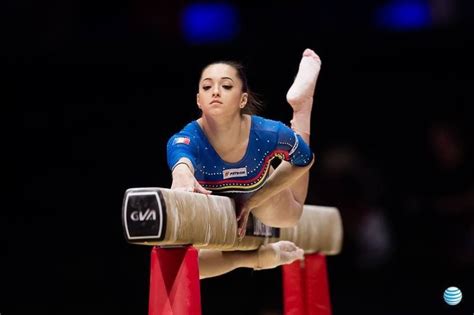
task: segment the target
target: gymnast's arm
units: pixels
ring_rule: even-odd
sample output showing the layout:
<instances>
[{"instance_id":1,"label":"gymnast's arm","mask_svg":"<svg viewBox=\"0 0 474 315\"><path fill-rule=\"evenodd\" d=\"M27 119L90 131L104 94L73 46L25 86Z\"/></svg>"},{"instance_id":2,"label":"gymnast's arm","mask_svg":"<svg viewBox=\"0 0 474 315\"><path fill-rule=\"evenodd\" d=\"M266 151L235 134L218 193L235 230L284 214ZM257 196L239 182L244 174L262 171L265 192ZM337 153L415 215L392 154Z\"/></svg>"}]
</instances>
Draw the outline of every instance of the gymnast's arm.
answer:
<instances>
[{"instance_id":1,"label":"gymnast's arm","mask_svg":"<svg viewBox=\"0 0 474 315\"><path fill-rule=\"evenodd\" d=\"M186 158L181 158L175 165L172 169L172 182L171 189L176 190L182 190L192 192L196 192L206 194L211 194L211 191L207 190L200 185L196 179L194 175L194 169L191 162Z\"/></svg>"},{"instance_id":2,"label":"gymnast's arm","mask_svg":"<svg viewBox=\"0 0 474 315\"><path fill-rule=\"evenodd\" d=\"M272 200L271 203L280 204L280 199L283 203L286 200L292 200L293 205L287 208L288 215L284 223L279 222L278 226L294 225L295 221L299 220L303 210L304 201L307 190L307 186L299 186L298 180L309 171L315 160L313 152L310 154L311 160L306 160L304 165L300 165L292 163L283 160L280 164L270 176L262 187L249 198L246 203L242 205L238 218L238 231L239 237L243 237L245 233L245 228L250 211L254 211L257 216L264 222L271 225L268 220L263 221L262 213L258 213L261 205L268 201ZM296 184L296 189L301 190L299 199L294 195L294 191L290 187Z\"/></svg>"},{"instance_id":3,"label":"gymnast's arm","mask_svg":"<svg viewBox=\"0 0 474 315\"><path fill-rule=\"evenodd\" d=\"M294 165L286 161L282 161L271 174L268 179L265 183L250 199L248 205L251 209L257 207L267 200L275 196L291 186L295 182L311 168L315 160L314 153L311 162L305 166L300 166Z\"/></svg>"},{"instance_id":4,"label":"gymnast's arm","mask_svg":"<svg viewBox=\"0 0 474 315\"><path fill-rule=\"evenodd\" d=\"M167 143L167 163L171 171L172 177L172 182L171 189L208 194L212 193L199 184L194 175L194 162L196 158L196 147L194 141L190 141L191 135L183 131L183 132L175 134L171 137L169 139Z\"/></svg>"},{"instance_id":5,"label":"gymnast's arm","mask_svg":"<svg viewBox=\"0 0 474 315\"><path fill-rule=\"evenodd\" d=\"M251 209L259 206L266 201L280 194L285 190L293 195L289 189L294 184L304 175L307 175L314 162L315 157L311 149L301 136L296 133L285 125L279 122L277 144L276 149L288 152L283 161L276 167L275 171L271 173L264 185L251 197L247 206ZM302 209L303 204L306 197L307 185L298 185L295 189L300 190L295 200L299 203Z\"/></svg>"},{"instance_id":6,"label":"gymnast's arm","mask_svg":"<svg viewBox=\"0 0 474 315\"><path fill-rule=\"evenodd\" d=\"M241 208L238 219L238 233L241 238L245 233L246 222L250 211L255 211L255 213L264 223L272 225L268 220L262 220L266 211L262 212L259 210L268 209L268 202L277 205L287 206L278 201L289 202L287 217L280 220L277 226L282 227L288 225L294 225L295 221L299 220L306 197L308 186L308 172L314 162L315 158L308 144L304 141L302 137L285 125L281 123L279 123L275 150L286 152L284 155L284 159L272 174L268 178L263 186L257 191L253 195Z\"/></svg>"}]
</instances>

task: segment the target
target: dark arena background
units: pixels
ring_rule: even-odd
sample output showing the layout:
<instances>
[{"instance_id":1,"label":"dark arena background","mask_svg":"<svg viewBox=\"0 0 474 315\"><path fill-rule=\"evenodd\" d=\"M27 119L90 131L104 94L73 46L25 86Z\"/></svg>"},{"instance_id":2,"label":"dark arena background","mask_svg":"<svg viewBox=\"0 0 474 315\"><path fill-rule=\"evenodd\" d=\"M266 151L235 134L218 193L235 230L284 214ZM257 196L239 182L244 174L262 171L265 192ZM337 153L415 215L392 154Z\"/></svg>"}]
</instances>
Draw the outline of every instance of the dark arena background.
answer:
<instances>
[{"instance_id":1,"label":"dark arena background","mask_svg":"<svg viewBox=\"0 0 474 315\"><path fill-rule=\"evenodd\" d=\"M148 313L149 256L151 248L126 243L121 224L121 208L124 191L131 187L169 187L171 179L166 163L165 145L169 136L200 114L194 101L201 67L217 59L237 59L247 66L250 86L264 100L263 116L289 123L291 111L285 100L304 48L311 48L322 58L322 68L316 90L312 121L311 144L318 160L312 168L308 204L338 206L344 223L344 244L340 255L327 257L333 314L474 314L474 171L473 148L474 63L473 58L474 4L469 0L427 0L289 1L248 3L243 1L219 2L176 1L55 1L5 0L2 4L2 127L3 205L0 212L0 314L111 314L143 315ZM282 315L281 272L278 268L265 271L237 270L219 277L201 281L202 314ZM463 291L463 301L454 307L443 301L443 291L453 285Z\"/></svg>"}]
</instances>

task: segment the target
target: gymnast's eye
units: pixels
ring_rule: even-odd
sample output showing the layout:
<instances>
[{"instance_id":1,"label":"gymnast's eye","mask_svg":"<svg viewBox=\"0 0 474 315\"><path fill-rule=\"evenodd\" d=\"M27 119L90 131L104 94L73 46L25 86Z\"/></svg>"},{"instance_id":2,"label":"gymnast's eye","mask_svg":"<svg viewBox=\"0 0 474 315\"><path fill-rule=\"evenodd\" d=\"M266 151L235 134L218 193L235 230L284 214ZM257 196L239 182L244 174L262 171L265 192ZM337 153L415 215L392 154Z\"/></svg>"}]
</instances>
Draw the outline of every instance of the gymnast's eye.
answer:
<instances>
[{"instance_id":1,"label":"gymnast's eye","mask_svg":"<svg viewBox=\"0 0 474 315\"><path fill-rule=\"evenodd\" d=\"M223 85L223 88L227 90L228 90L232 89L233 86L231 85Z\"/></svg>"},{"instance_id":2,"label":"gymnast's eye","mask_svg":"<svg viewBox=\"0 0 474 315\"><path fill-rule=\"evenodd\" d=\"M212 87L210 86L203 86L203 88L202 86L203 90L207 91L208 90Z\"/></svg>"}]
</instances>

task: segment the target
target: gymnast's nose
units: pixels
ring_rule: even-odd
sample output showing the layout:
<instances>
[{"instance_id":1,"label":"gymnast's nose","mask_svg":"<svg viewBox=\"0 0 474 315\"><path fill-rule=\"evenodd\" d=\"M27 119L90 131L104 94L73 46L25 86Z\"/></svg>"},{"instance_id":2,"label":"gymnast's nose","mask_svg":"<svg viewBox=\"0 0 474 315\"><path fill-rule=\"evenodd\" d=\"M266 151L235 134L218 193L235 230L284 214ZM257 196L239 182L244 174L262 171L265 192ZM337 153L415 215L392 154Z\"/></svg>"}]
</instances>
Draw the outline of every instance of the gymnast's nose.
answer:
<instances>
[{"instance_id":1,"label":"gymnast's nose","mask_svg":"<svg viewBox=\"0 0 474 315\"><path fill-rule=\"evenodd\" d=\"M220 96L220 93L218 84L216 84L213 86L212 95L213 96Z\"/></svg>"}]
</instances>

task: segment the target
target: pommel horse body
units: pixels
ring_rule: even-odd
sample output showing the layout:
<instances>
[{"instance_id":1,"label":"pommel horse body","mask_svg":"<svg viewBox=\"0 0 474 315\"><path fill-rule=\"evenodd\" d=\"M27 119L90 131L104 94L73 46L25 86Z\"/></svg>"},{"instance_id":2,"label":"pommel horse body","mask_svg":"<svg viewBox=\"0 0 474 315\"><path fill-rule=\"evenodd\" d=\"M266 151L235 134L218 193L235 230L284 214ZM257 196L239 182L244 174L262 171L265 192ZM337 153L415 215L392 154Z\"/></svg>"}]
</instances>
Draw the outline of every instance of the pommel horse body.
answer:
<instances>
[{"instance_id":1,"label":"pommel horse body","mask_svg":"<svg viewBox=\"0 0 474 315\"><path fill-rule=\"evenodd\" d=\"M338 208L305 204L301 218L295 227L287 228L276 228L267 226L250 217L247 226L246 236L240 240L237 235L236 209L233 200L228 197L170 190L166 188L152 187L148 188L131 188L125 191L122 207L122 222L125 239L132 244L152 246L150 280L149 315L168 314L201 314L198 257L198 249L217 249L222 251L257 250L260 245L285 240L292 241L305 252L304 265L299 261L283 266L283 306L285 315L331 315L331 310L325 256L336 255L341 251L343 235L342 223Z\"/></svg>"}]
</instances>

